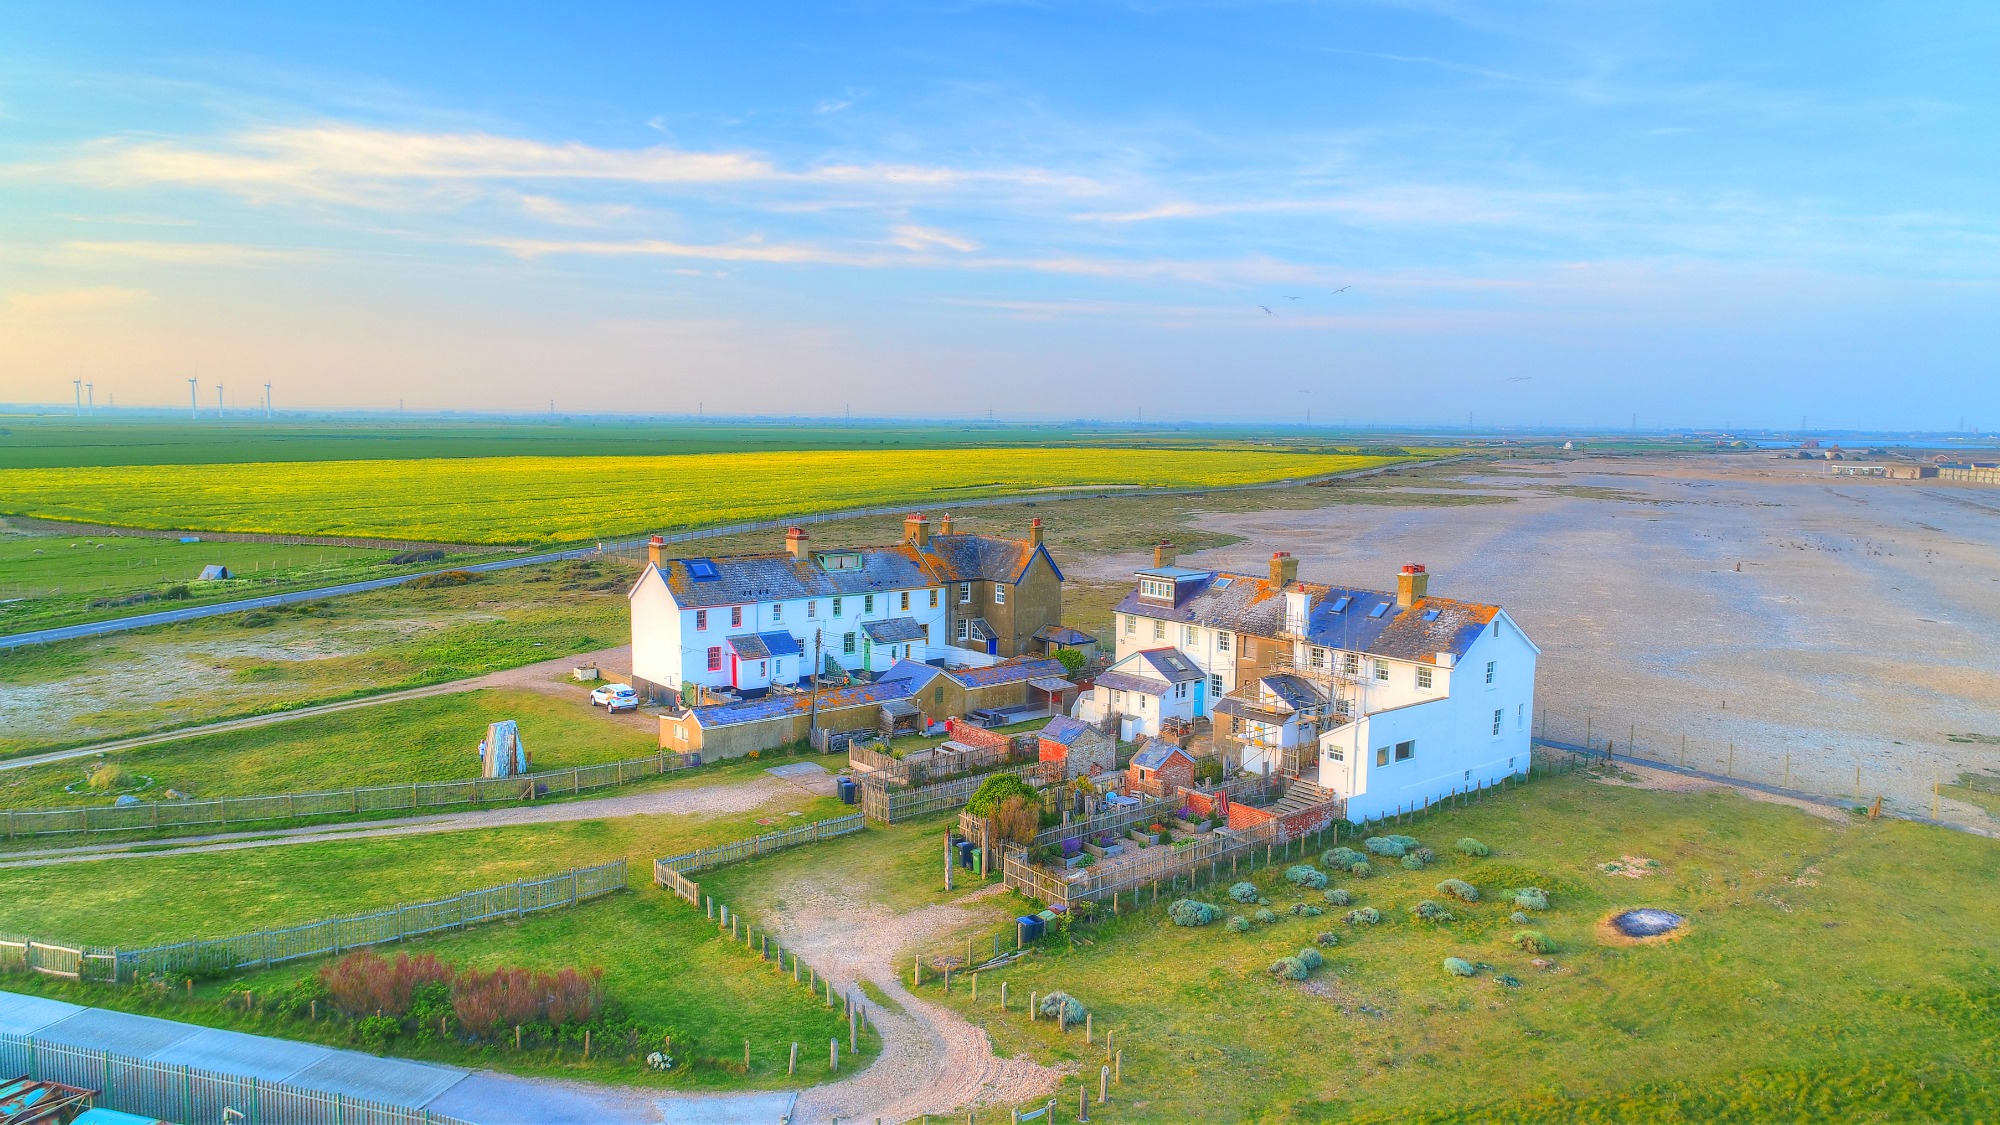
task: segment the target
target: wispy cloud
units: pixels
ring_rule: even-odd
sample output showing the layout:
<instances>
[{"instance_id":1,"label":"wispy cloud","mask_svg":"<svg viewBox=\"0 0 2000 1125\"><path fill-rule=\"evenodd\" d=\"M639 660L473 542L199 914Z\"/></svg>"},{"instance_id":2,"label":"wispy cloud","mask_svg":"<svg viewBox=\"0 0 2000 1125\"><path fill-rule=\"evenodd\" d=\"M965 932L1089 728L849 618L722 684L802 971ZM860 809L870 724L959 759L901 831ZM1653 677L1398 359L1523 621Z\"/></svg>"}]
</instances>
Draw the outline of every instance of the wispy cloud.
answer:
<instances>
[{"instance_id":1,"label":"wispy cloud","mask_svg":"<svg viewBox=\"0 0 2000 1125\"><path fill-rule=\"evenodd\" d=\"M57 290L9 293L0 304L7 313L34 316L55 315L123 308L145 301L150 295L145 289L114 286L100 286Z\"/></svg>"},{"instance_id":2,"label":"wispy cloud","mask_svg":"<svg viewBox=\"0 0 2000 1125\"><path fill-rule=\"evenodd\" d=\"M162 263L234 266L249 266L322 257L324 252L313 250L281 249L224 243L198 243L155 241L69 241L61 245L63 258L80 261L145 261Z\"/></svg>"}]
</instances>

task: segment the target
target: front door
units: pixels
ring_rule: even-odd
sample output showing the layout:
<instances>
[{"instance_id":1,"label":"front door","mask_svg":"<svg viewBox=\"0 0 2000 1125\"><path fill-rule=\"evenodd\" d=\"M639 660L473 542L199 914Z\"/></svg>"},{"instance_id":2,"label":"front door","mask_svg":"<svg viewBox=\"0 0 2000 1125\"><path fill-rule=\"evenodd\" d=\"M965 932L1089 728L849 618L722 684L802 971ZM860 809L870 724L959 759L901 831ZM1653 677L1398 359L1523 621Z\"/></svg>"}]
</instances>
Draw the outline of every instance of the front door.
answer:
<instances>
[{"instance_id":1,"label":"front door","mask_svg":"<svg viewBox=\"0 0 2000 1125\"><path fill-rule=\"evenodd\" d=\"M986 650L989 655L997 655L998 644L997 637L989 636L986 643Z\"/></svg>"},{"instance_id":2,"label":"front door","mask_svg":"<svg viewBox=\"0 0 2000 1125\"><path fill-rule=\"evenodd\" d=\"M1199 680L1194 683L1193 714L1195 718L1201 718L1206 714L1205 705L1205 696L1206 680Z\"/></svg>"}]
</instances>

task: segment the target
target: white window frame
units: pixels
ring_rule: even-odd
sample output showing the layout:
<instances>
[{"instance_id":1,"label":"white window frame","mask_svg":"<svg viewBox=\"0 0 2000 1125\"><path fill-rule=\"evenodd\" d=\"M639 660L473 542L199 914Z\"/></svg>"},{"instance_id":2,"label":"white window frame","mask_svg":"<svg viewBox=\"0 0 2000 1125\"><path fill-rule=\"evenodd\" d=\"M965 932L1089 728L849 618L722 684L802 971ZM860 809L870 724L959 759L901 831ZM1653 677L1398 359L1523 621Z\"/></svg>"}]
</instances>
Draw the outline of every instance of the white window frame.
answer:
<instances>
[{"instance_id":1,"label":"white window frame","mask_svg":"<svg viewBox=\"0 0 2000 1125\"><path fill-rule=\"evenodd\" d=\"M993 588L994 594L994 604L998 605L1002 605L1006 604L1006 585L1002 583L996 583Z\"/></svg>"},{"instance_id":2,"label":"white window frame","mask_svg":"<svg viewBox=\"0 0 2000 1125\"><path fill-rule=\"evenodd\" d=\"M1503 724L1504 708L1496 708L1493 713L1491 735L1496 738L1501 735Z\"/></svg>"},{"instance_id":3,"label":"white window frame","mask_svg":"<svg viewBox=\"0 0 2000 1125\"><path fill-rule=\"evenodd\" d=\"M1136 623L1137 619L1136 615L1127 614L1123 615L1124 635L1129 636L1136 636Z\"/></svg>"},{"instance_id":4,"label":"white window frame","mask_svg":"<svg viewBox=\"0 0 2000 1125\"><path fill-rule=\"evenodd\" d=\"M957 639L962 642L970 640L970 619L962 617L957 621Z\"/></svg>"},{"instance_id":5,"label":"white window frame","mask_svg":"<svg viewBox=\"0 0 2000 1125\"><path fill-rule=\"evenodd\" d=\"M808 600L806 604L806 615L808 619L813 619L817 617L817 602L815 598L814 600Z\"/></svg>"},{"instance_id":6,"label":"white window frame","mask_svg":"<svg viewBox=\"0 0 2000 1125\"><path fill-rule=\"evenodd\" d=\"M1344 747L1340 746L1336 744L1328 747L1327 753L1330 760L1337 762L1344 762Z\"/></svg>"},{"instance_id":7,"label":"white window frame","mask_svg":"<svg viewBox=\"0 0 2000 1125\"><path fill-rule=\"evenodd\" d=\"M1188 697L1188 684L1184 682L1175 684L1175 697L1179 699L1184 699Z\"/></svg>"},{"instance_id":8,"label":"white window frame","mask_svg":"<svg viewBox=\"0 0 2000 1125\"><path fill-rule=\"evenodd\" d=\"M1232 641L1231 634L1220 630L1216 635L1216 647L1218 652L1227 652L1231 650L1231 645Z\"/></svg>"},{"instance_id":9,"label":"white window frame","mask_svg":"<svg viewBox=\"0 0 2000 1125\"><path fill-rule=\"evenodd\" d=\"M910 595L909 591L902 591L899 596L900 600L899 603L900 611L908 611L910 607Z\"/></svg>"},{"instance_id":10,"label":"white window frame","mask_svg":"<svg viewBox=\"0 0 2000 1125\"><path fill-rule=\"evenodd\" d=\"M1223 679L1220 674L1211 674L1209 677L1209 685L1211 693L1219 697L1225 693Z\"/></svg>"},{"instance_id":11,"label":"white window frame","mask_svg":"<svg viewBox=\"0 0 2000 1125\"><path fill-rule=\"evenodd\" d=\"M1382 746L1375 749L1375 767L1380 768L1387 768L1391 763L1392 746Z\"/></svg>"},{"instance_id":12,"label":"white window frame","mask_svg":"<svg viewBox=\"0 0 2000 1125\"><path fill-rule=\"evenodd\" d=\"M1165 622L1157 619L1153 623L1154 627L1153 634L1153 639L1158 640L1163 640L1166 638L1165 629Z\"/></svg>"},{"instance_id":13,"label":"white window frame","mask_svg":"<svg viewBox=\"0 0 2000 1125\"><path fill-rule=\"evenodd\" d=\"M969 604L973 601L972 594L972 582L959 582L959 604Z\"/></svg>"},{"instance_id":14,"label":"white window frame","mask_svg":"<svg viewBox=\"0 0 2000 1125\"><path fill-rule=\"evenodd\" d=\"M1314 669L1325 668L1327 660L1327 649L1315 646L1310 648L1309 659L1309 666Z\"/></svg>"},{"instance_id":15,"label":"white window frame","mask_svg":"<svg viewBox=\"0 0 2000 1125\"><path fill-rule=\"evenodd\" d=\"M783 603L773 603L772 608L772 622L781 622L783 618Z\"/></svg>"},{"instance_id":16,"label":"white window frame","mask_svg":"<svg viewBox=\"0 0 2000 1125\"><path fill-rule=\"evenodd\" d=\"M742 627L743 619L743 607L739 605L731 607L731 620L730 624L732 628L738 628Z\"/></svg>"},{"instance_id":17,"label":"white window frame","mask_svg":"<svg viewBox=\"0 0 2000 1125\"><path fill-rule=\"evenodd\" d=\"M1491 660L1486 662L1484 683L1489 686L1495 683L1496 675L1497 661Z\"/></svg>"},{"instance_id":18,"label":"white window frame","mask_svg":"<svg viewBox=\"0 0 2000 1125\"><path fill-rule=\"evenodd\" d=\"M1358 675L1360 667L1358 654L1350 652L1344 654L1342 670L1344 674L1353 675Z\"/></svg>"},{"instance_id":19,"label":"white window frame","mask_svg":"<svg viewBox=\"0 0 2000 1125\"><path fill-rule=\"evenodd\" d=\"M831 616L837 619L842 616L843 604L843 598L836 596L831 599Z\"/></svg>"},{"instance_id":20,"label":"white window frame","mask_svg":"<svg viewBox=\"0 0 2000 1125\"><path fill-rule=\"evenodd\" d=\"M1415 672L1416 686L1419 690L1431 690L1433 686L1433 670L1425 666L1419 666Z\"/></svg>"},{"instance_id":21,"label":"white window frame","mask_svg":"<svg viewBox=\"0 0 2000 1125\"><path fill-rule=\"evenodd\" d=\"M1395 760L1399 762L1413 760L1415 752L1416 740L1410 739L1395 743Z\"/></svg>"},{"instance_id":22,"label":"white window frame","mask_svg":"<svg viewBox=\"0 0 2000 1125\"><path fill-rule=\"evenodd\" d=\"M868 594L864 596L863 616L873 613L875 608L875 595Z\"/></svg>"},{"instance_id":23,"label":"white window frame","mask_svg":"<svg viewBox=\"0 0 2000 1125\"><path fill-rule=\"evenodd\" d=\"M1374 662L1374 679L1379 682L1387 682L1389 678L1389 662L1378 657Z\"/></svg>"}]
</instances>

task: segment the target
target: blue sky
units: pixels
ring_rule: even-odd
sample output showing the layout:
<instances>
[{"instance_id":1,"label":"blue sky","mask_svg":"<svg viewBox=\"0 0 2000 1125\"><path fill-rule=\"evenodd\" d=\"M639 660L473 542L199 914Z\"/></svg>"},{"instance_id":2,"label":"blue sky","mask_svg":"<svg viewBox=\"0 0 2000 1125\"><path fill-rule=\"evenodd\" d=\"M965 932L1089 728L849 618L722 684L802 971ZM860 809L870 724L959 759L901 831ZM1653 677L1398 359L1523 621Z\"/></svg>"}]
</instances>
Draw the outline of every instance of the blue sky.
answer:
<instances>
[{"instance_id":1,"label":"blue sky","mask_svg":"<svg viewBox=\"0 0 2000 1125\"><path fill-rule=\"evenodd\" d=\"M11 6L0 48L0 401L67 401L78 377L125 405L184 402L189 376L247 405L267 379L290 406L616 410L1078 418L1178 418L1597 424L2000 426L1999 8L1988 5L1445 3L1057 5L602 5L582 15L546 6L101 4Z\"/></svg>"}]
</instances>

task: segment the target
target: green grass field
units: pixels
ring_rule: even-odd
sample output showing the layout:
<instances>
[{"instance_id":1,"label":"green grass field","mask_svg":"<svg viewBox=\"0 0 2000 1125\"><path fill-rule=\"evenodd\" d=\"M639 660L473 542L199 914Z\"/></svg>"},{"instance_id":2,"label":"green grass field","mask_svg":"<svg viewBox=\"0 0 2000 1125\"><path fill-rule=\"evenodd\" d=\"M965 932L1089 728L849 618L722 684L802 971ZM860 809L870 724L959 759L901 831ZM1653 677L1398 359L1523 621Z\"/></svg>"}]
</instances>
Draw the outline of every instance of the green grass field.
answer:
<instances>
[{"instance_id":1,"label":"green grass field","mask_svg":"<svg viewBox=\"0 0 2000 1125\"><path fill-rule=\"evenodd\" d=\"M0 932L118 946L235 933L432 897L624 856L630 865L634 892L574 909L387 948L431 952L462 967L512 965L548 969L602 966L610 992L637 1018L675 1028L680 1051L740 1064L743 1039L752 1041L753 1067L747 1077L728 1065L699 1066L689 1073L660 1077L630 1063L452 1044L396 1044L394 1053L525 1073L697 1088L786 1085L783 1058L793 1040L818 1047L802 1053L801 1076L809 1082L826 1076L826 1039L845 1035L843 1019L742 946L722 938L697 912L650 885L652 859L846 812L839 802L800 793L780 797L749 813L714 816L646 816L564 824L0 871ZM349 1045L348 1028L242 1011L243 990L269 995L318 966L305 962L157 996L129 988L73 985L34 975L0 976L0 986L202 1023ZM758 772L754 764L735 763L679 784L705 784Z\"/></svg>"},{"instance_id":2,"label":"green grass field","mask_svg":"<svg viewBox=\"0 0 2000 1125\"><path fill-rule=\"evenodd\" d=\"M1089 947L1052 941L1026 963L983 980L976 1008L961 982L948 999L932 984L925 993L987 1028L1000 1052L1081 1066L1093 1091L1101 1051L1021 1014L1029 991L1068 990L1090 1006L1097 1030L1116 1029L1125 1082L1113 1104L1092 1110L1103 1121L1424 1122L1988 1121L2000 1110L1987 1075L2000 1060L2000 977L1991 935L2000 931L2000 843L1904 822L1832 821L1723 792L1684 794L1643 791L1575 776L1545 781L1400 829L1438 848L1441 862L1420 874L1377 860L1372 880L1336 880L1386 917L1374 928L1282 913L1295 901L1324 902L1282 883L1283 862L1254 876L1282 918L1239 935L1222 926L1178 929L1149 907L1088 929ZM902 869L884 867L886 833L825 845L813 858L858 874L854 893L910 908L944 900L930 863L937 824L908 828ZM1609 911L1643 905L1668 907L1691 919L1689 936L1661 947L1604 947L1592 930ZM1559 943L1549 972L1513 946L1502 890L1530 883L1553 891L1553 909L1531 923ZM730 870L725 889L749 904L800 876L796 854ZM1406 913L1447 876L1475 883L1483 901L1450 905L1458 920L1434 927ZM1309 983L1280 982L1266 971L1274 960L1311 943L1320 930L1342 937ZM1597 866L1631 854L1662 865L1640 880L1605 874ZM1010 894L994 901L968 933L981 934L1029 904ZM1466 834L1495 847L1493 858L1469 860L1447 850ZM1446 955L1493 966L1471 980L1444 974ZM1000 979L1009 980L1014 1011L997 1011ZM962 953L964 933L923 952ZM1517 989L1495 983L1502 972L1521 980ZM1220 887L1198 897L1227 904Z\"/></svg>"},{"instance_id":3,"label":"green grass field","mask_svg":"<svg viewBox=\"0 0 2000 1125\"><path fill-rule=\"evenodd\" d=\"M249 624L235 614L124 634L21 648L0 659L0 755L74 745L467 677L622 644L630 631L624 590L631 571L618 563L606 562L505 570L472 585L419 589L404 586L276 611Z\"/></svg>"},{"instance_id":4,"label":"green grass field","mask_svg":"<svg viewBox=\"0 0 2000 1125\"><path fill-rule=\"evenodd\" d=\"M490 689L397 702L154 745L117 753L0 772L0 807L59 806L108 803L106 794L65 790L102 762L117 764L134 776L153 779L140 799L155 799L169 787L193 797L254 795L469 778L478 775L476 748L489 721L515 719L537 771L643 757L658 752L657 734L587 708L587 685L577 685L560 697L529 690Z\"/></svg>"},{"instance_id":5,"label":"green grass field","mask_svg":"<svg viewBox=\"0 0 2000 1125\"><path fill-rule=\"evenodd\" d=\"M178 528L480 543L549 543L892 503L945 506L957 500L1072 487L1219 487L1315 476L1386 464L1394 459L1346 454L1210 449L1001 448L972 457L951 450L913 449L894 452L839 450L693 454L669 457L517 457L235 465L151 466L0 470L0 496L9 514L147 528Z\"/></svg>"}]
</instances>

